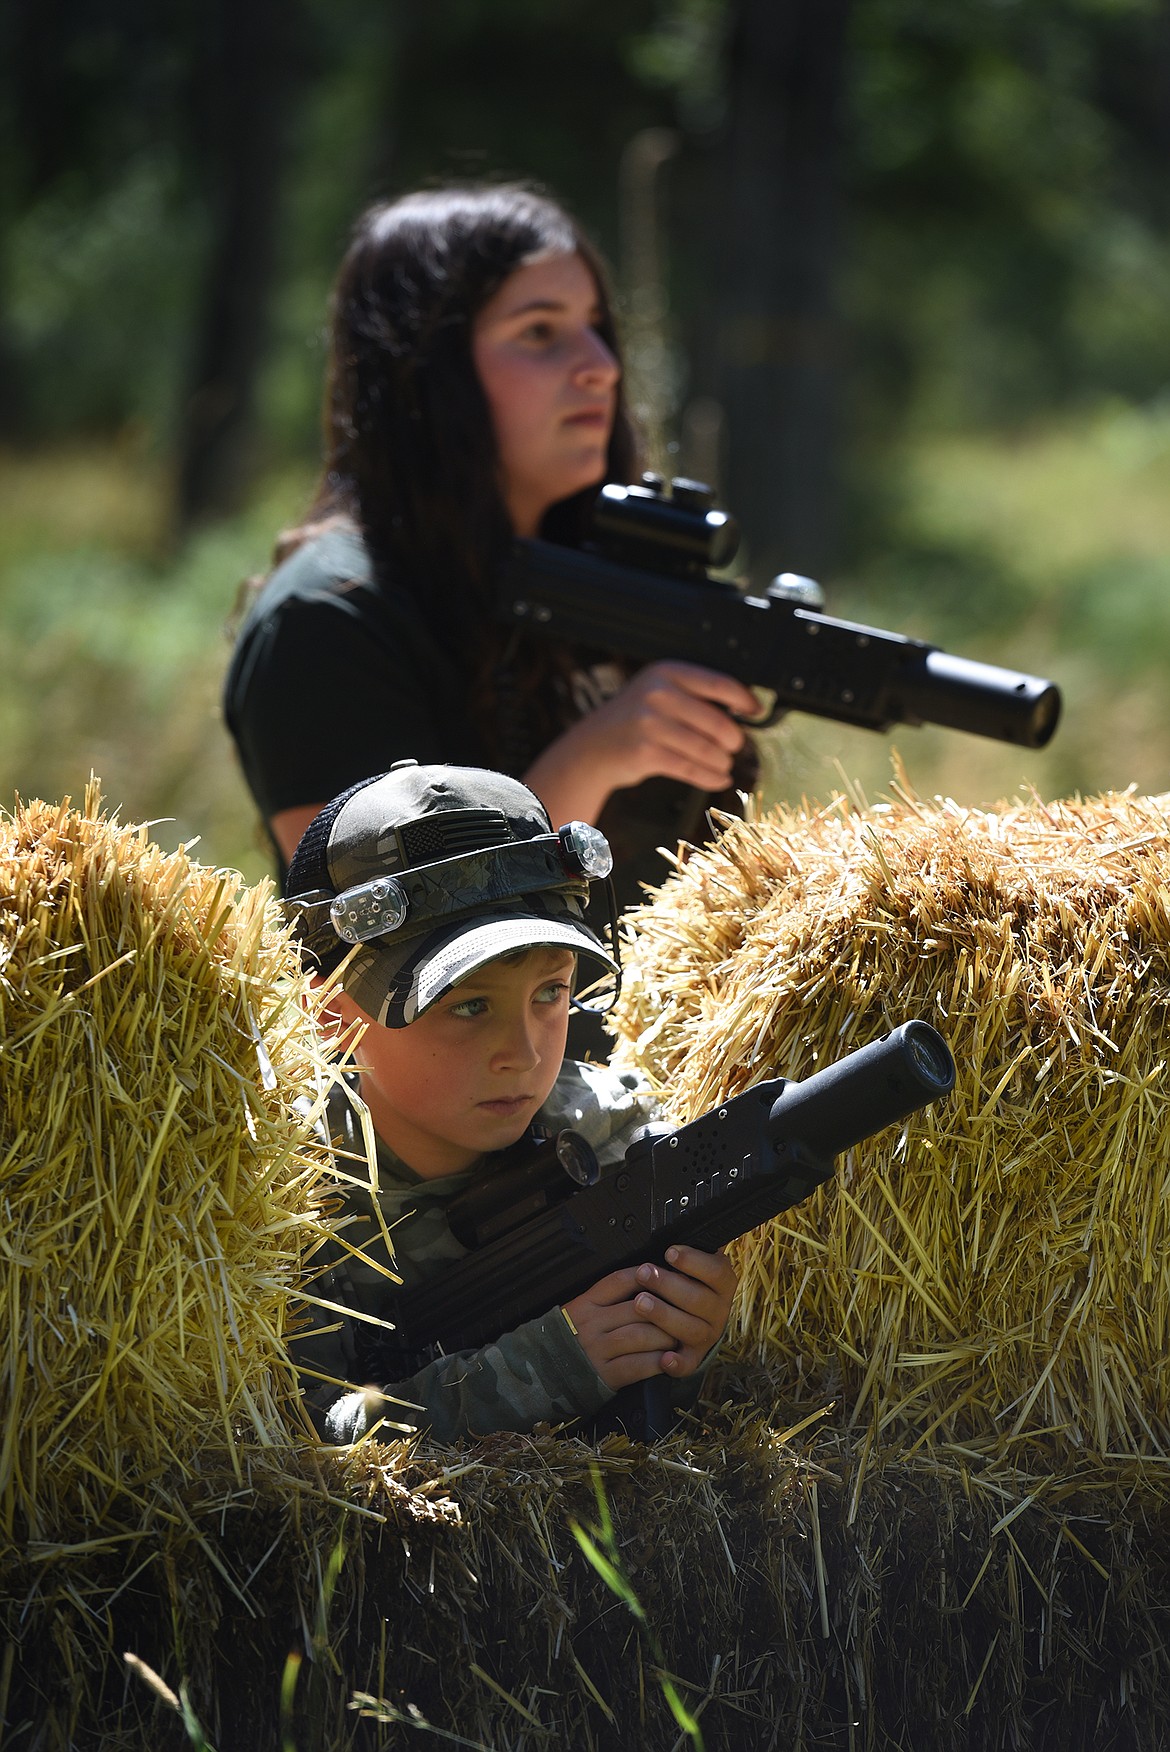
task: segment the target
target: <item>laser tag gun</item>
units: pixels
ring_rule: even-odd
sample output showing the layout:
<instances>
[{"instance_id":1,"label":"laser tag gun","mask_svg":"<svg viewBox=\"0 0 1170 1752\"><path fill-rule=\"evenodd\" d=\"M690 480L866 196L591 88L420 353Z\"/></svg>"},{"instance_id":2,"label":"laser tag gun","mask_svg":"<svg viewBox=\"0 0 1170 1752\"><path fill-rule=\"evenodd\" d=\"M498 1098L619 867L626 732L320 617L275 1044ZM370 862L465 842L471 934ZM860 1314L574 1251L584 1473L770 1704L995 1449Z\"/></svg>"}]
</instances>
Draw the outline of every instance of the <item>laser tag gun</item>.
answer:
<instances>
[{"instance_id":1,"label":"laser tag gun","mask_svg":"<svg viewBox=\"0 0 1170 1752\"><path fill-rule=\"evenodd\" d=\"M783 572L759 595L712 576L707 568L727 566L739 545L735 519L714 507L712 489L694 481L673 480L669 492L660 477L647 475L640 486L603 486L592 511L590 538L580 550L536 540L517 541L497 580L495 618L557 641L606 648L634 658L686 660L725 673L774 695L773 708L752 726L762 727L791 709L878 731L897 723L942 725L1033 749L1047 745L1058 723L1061 694L1050 681L953 656L927 643L819 613L824 596L813 580Z\"/></svg>"},{"instance_id":2,"label":"laser tag gun","mask_svg":"<svg viewBox=\"0 0 1170 1752\"><path fill-rule=\"evenodd\" d=\"M484 1173L446 1208L450 1227L469 1252L430 1281L396 1295L393 1320L408 1348L438 1345L446 1352L477 1347L577 1296L612 1271L648 1261L664 1264L666 1249L677 1242L710 1252L808 1197L832 1173L834 1158L844 1150L945 1095L955 1084L955 1064L944 1038L926 1022L910 1021L803 1080L765 1080L686 1125L644 1127L618 1164L600 1168L589 1144L572 1130L535 1143L514 1161ZM668 1378L651 1382L639 1433L649 1440L670 1422Z\"/></svg>"}]
</instances>

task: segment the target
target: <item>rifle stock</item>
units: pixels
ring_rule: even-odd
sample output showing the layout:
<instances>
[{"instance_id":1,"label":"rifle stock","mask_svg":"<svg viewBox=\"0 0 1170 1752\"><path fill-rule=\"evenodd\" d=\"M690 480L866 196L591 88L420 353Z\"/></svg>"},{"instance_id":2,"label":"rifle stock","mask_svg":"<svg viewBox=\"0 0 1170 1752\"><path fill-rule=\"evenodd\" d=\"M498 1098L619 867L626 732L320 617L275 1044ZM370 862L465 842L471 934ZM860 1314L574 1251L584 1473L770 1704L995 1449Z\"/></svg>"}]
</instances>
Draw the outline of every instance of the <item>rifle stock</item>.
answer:
<instances>
[{"instance_id":1,"label":"rifle stock","mask_svg":"<svg viewBox=\"0 0 1170 1752\"><path fill-rule=\"evenodd\" d=\"M472 1243L466 1256L445 1268L439 1277L397 1296L394 1318L406 1342L420 1348L437 1343L448 1351L478 1347L568 1301L614 1270L648 1261L664 1262L666 1248L679 1241L710 1252L809 1196L832 1173L834 1158L845 1149L941 1097L954 1085L954 1063L943 1037L925 1022L911 1021L806 1079L763 1081L681 1128L654 1127L630 1146L623 1161L592 1177L581 1174L579 1157L562 1178L554 1165L556 1145L546 1145L550 1169L535 1214L522 1214L510 1227L486 1180L472 1189L471 1222L457 1233ZM521 1210L532 1212L534 1176L527 1166L502 1183L506 1199L522 1184Z\"/></svg>"}]
</instances>

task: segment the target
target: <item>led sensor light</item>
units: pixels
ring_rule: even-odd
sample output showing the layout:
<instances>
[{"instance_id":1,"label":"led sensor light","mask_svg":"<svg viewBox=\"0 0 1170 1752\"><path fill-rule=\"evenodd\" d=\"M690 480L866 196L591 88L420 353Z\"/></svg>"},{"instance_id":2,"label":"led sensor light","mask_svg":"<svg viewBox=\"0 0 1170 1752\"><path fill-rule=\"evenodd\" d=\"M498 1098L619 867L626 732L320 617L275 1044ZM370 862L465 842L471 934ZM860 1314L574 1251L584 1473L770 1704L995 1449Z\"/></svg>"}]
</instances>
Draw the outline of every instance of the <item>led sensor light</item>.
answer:
<instances>
[{"instance_id":1,"label":"led sensor light","mask_svg":"<svg viewBox=\"0 0 1170 1752\"><path fill-rule=\"evenodd\" d=\"M609 875L613 866L612 852L604 835L596 828L578 820L561 827L558 834L566 864L573 873L592 878L603 878Z\"/></svg>"},{"instance_id":2,"label":"led sensor light","mask_svg":"<svg viewBox=\"0 0 1170 1752\"><path fill-rule=\"evenodd\" d=\"M398 881L391 877L382 877L345 891L334 899L330 907L330 918L337 935L353 945L396 930L405 922L408 911L407 897Z\"/></svg>"}]
</instances>

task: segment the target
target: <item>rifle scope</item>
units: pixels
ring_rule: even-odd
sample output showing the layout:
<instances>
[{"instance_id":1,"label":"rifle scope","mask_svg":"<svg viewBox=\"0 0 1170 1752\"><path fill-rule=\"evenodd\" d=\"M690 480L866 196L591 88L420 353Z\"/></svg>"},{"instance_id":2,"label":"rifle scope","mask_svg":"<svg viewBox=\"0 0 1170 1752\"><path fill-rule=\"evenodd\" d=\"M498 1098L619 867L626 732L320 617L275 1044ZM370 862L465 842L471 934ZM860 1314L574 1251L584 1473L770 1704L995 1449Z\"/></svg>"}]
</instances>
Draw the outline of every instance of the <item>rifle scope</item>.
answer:
<instances>
[{"instance_id":1,"label":"rifle scope","mask_svg":"<svg viewBox=\"0 0 1170 1752\"><path fill-rule=\"evenodd\" d=\"M488 1157L486 1169L447 1206L447 1221L454 1235L465 1247L479 1246L530 1217L563 1201L577 1189L597 1183L600 1171L596 1155L586 1140L579 1134L565 1128L553 1138L529 1135L497 1157Z\"/></svg>"}]
</instances>

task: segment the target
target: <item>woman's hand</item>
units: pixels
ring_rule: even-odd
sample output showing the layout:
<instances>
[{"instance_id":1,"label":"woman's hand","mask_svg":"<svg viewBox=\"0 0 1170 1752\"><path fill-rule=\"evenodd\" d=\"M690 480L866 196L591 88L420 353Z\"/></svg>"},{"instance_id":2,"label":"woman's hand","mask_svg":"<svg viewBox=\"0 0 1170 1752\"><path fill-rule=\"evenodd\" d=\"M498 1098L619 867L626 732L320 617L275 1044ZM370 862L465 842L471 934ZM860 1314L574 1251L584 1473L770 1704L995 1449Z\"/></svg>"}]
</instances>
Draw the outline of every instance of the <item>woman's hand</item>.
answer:
<instances>
[{"instance_id":1,"label":"woman's hand","mask_svg":"<svg viewBox=\"0 0 1170 1752\"><path fill-rule=\"evenodd\" d=\"M737 1281L735 1269L723 1251L711 1254L680 1245L667 1251L668 1268L647 1264L615 1271L563 1307L595 1371L612 1391L662 1373L681 1379L694 1373L724 1331Z\"/></svg>"},{"instance_id":2,"label":"woman's hand","mask_svg":"<svg viewBox=\"0 0 1170 1752\"><path fill-rule=\"evenodd\" d=\"M595 822L611 793L656 776L670 777L708 792L724 791L731 782L732 759L743 745L746 733L730 714L751 717L760 710L751 690L731 677L686 662L662 661L643 668L614 696L576 722L541 754L525 775L525 782L538 794L555 825L573 819Z\"/></svg>"}]
</instances>

